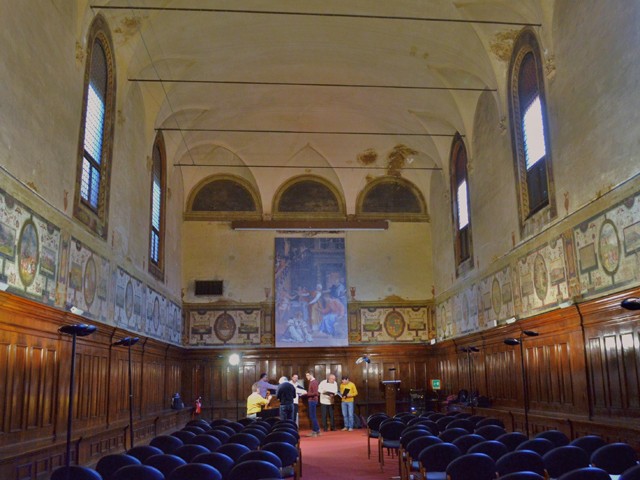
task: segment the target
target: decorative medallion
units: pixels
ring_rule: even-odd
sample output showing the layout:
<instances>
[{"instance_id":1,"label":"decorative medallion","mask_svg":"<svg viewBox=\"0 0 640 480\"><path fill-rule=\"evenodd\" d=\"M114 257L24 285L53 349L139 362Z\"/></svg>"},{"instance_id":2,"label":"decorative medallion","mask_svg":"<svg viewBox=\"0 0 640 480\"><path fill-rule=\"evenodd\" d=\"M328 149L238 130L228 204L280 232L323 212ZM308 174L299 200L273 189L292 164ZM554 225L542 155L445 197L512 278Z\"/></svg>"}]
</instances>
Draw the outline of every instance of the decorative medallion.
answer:
<instances>
[{"instance_id":1,"label":"decorative medallion","mask_svg":"<svg viewBox=\"0 0 640 480\"><path fill-rule=\"evenodd\" d=\"M18 266L20 279L25 287L29 286L34 282L36 275L39 262L39 239L37 230L33 221L30 219L24 223L20 233L18 244Z\"/></svg>"},{"instance_id":2,"label":"decorative medallion","mask_svg":"<svg viewBox=\"0 0 640 480\"><path fill-rule=\"evenodd\" d=\"M83 279L84 293L84 297L86 305L90 307L94 301L95 297L97 282L97 271L94 258L93 256L90 256L87 261L85 267Z\"/></svg>"},{"instance_id":3,"label":"decorative medallion","mask_svg":"<svg viewBox=\"0 0 640 480\"><path fill-rule=\"evenodd\" d=\"M225 312L221 314L215 319L214 324L214 331L217 338L221 341L225 343L232 339L236 331L237 326L234 318L229 314Z\"/></svg>"},{"instance_id":4,"label":"decorative medallion","mask_svg":"<svg viewBox=\"0 0 640 480\"><path fill-rule=\"evenodd\" d=\"M501 311L502 303L502 294L500 284L497 278L495 276L492 283L491 297L492 307L496 316L499 317Z\"/></svg>"},{"instance_id":5,"label":"decorative medallion","mask_svg":"<svg viewBox=\"0 0 640 480\"><path fill-rule=\"evenodd\" d=\"M539 252L534 259L533 278L536 295L543 303L547 295L549 284L549 280L547 268L545 260L543 256Z\"/></svg>"},{"instance_id":6,"label":"decorative medallion","mask_svg":"<svg viewBox=\"0 0 640 480\"><path fill-rule=\"evenodd\" d=\"M133 313L134 300L133 297L133 289L131 280L129 279L126 286L124 303L125 313L128 320L130 320Z\"/></svg>"},{"instance_id":7,"label":"decorative medallion","mask_svg":"<svg viewBox=\"0 0 640 480\"><path fill-rule=\"evenodd\" d=\"M613 222L609 219L605 220L600 228L598 243L599 249L599 256L602 267L609 275L615 274L618 269L620 262L620 242L617 230Z\"/></svg>"},{"instance_id":8,"label":"decorative medallion","mask_svg":"<svg viewBox=\"0 0 640 480\"><path fill-rule=\"evenodd\" d=\"M396 311L392 311L385 317L384 322L384 327L387 334L391 337L395 339L401 336L404 331L406 323L404 318L401 313Z\"/></svg>"}]
</instances>

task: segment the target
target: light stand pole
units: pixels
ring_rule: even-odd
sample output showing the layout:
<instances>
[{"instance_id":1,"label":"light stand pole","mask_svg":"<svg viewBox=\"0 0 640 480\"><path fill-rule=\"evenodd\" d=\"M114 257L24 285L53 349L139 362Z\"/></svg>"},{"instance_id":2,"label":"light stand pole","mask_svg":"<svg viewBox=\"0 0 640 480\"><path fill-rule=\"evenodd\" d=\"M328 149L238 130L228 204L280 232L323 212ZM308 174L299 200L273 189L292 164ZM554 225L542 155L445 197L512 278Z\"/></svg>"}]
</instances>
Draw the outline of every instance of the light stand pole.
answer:
<instances>
[{"instance_id":1,"label":"light stand pole","mask_svg":"<svg viewBox=\"0 0 640 480\"><path fill-rule=\"evenodd\" d=\"M232 353L228 359L229 365L236 367L237 376L235 401L236 405L236 421L240 419L240 411L239 394L240 368L241 354L236 353Z\"/></svg>"},{"instance_id":2,"label":"light stand pole","mask_svg":"<svg viewBox=\"0 0 640 480\"><path fill-rule=\"evenodd\" d=\"M461 351L467 353L468 375L468 382L469 387L468 398L467 400L472 409L473 409L472 399L473 395L472 366L471 357L471 352L479 352L478 348L474 346L465 347L461 348Z\"/></svg>"},{"instance_id":3,"label":"light stand pole","mask_svg":"<svg viewBox=\"0 0 640 480\"><path fill-rule=\"evenodd\" d=\"M523 341L525 336L539 336L538 332L527 330L523 330L520 335L519 339L515 338L508 338L504 340L504 343L511 346L520 345L521 369L523 388L523 396L525 428L525 432L528 438L529 436L529 422L528 418L529 406L529 397L528 382L525 367Z\"/></svg>"},{"instance_id":4,"label":"light stand pole","mask_svg":"<svg viewBox=\"0 0 640 480\"><path fill-rule=\"evenodd\" d=\"M357 359L355 363L358 364L365 362L365 379L364 377L365 385L365 402L366 400L365 409L366 414L364 419L368 419L369 413L369 399L368 376L368 366L370 362L370 359L366 353Z\"/></svg>"},{"instance_id":5,"label":"light stand pole","mask_svg":"<svg viewBox=\"0 0 640 480\"><path fill-rule=\"evenodd\" d=\"M72 351L70 377L68 414L67 423L66 456L65 461L66 475L68 480L71 475L70 469L71 445L72 427L73 411L75 366L76 358L76 341L77 337L82 337L87 336L95 332L97 328L93 325L83 324L76 324L72 325L67 325L63 326L58 329L60 333L72 336Z\"/></svg>"},{"instance_id":6,"label":"light stand pole","mask_svg":"<svg viewBox=\"0 0 640 480\"><path fill-rule=\"evenodd\" d=\"M128 347L128 372L129 394L129 420L130 442L130 448L134 447L133 415L133 397L132 374L131 346L135 344L139 341L139 337L126 337L112 344L114 346L119 346L123 345Z\"/></svg>"}]
</instances>

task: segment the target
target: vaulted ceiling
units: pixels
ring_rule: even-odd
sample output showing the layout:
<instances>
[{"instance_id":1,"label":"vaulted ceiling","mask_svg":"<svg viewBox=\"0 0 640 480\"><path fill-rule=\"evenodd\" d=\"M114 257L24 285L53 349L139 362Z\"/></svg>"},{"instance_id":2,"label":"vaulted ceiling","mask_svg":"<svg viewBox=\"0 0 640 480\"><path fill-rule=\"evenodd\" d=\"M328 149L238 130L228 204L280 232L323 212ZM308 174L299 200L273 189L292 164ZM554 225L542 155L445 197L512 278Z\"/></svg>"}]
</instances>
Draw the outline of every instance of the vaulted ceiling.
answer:
<instances>
[{"instance_id":1,"label":"vaulted ceiling","mask_svg":"<svg viewBox=\"0 0 640 480\"><path fill-rule=\"evenodd\" d=\"M162 129L168 148L170 164L190 165L180 168L186 195L199 180L214 173L232 173L246 178L261 190L272 190L292 175L315 171L347 190L349 184L362 189L363 178L384 175L391 159L399 162L404 174L428 194L430 174L442 168L448 173L448 157L453 135L458 131L466 138L467 148L471 149L475 109L480 95L493 95L500 115L506 116L507 71L513 39L525 25L544 35L540 25L550 23L553 0L460 0L324 0L320 1L262 0L116 0L91 4L91 12L103 14L111 26L117 57L119 89L125 81L128 96L141 96L149 128Z\"/></svg>"}]
</instances>

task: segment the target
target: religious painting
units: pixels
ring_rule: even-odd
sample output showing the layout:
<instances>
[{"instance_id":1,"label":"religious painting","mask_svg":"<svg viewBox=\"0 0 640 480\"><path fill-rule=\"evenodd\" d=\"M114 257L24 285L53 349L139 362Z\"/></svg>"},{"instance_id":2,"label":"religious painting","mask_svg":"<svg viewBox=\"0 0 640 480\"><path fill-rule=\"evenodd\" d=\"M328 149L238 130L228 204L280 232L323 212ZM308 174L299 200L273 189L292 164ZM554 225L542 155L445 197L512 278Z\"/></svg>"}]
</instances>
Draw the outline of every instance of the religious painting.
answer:
<instances>
[{"instance_id":1,"label":"religious painting","mask_svg":"<svg viewBox=\"0 0 640 480\"><path fill-rule=\"evenodd\" d=\"M40 268L40 272L44 275L54 280L56 274L57 252L52 249L46 247L42 247L41 252Z\"/></svg>"},{"instance_id":2,"label":"religious painting","mask_svg":"<svg viewBox=\"0 0 640 480\"><path fill-rule=\"evenodd\" d=\"M625 251L625 255L630 255L640 250L640 221L626 227L623 231Z\"/></svg>"},{"instance_id":3,"label":"religious painting","mask_svg":"<svg viewBox=\"0 0 640 480\"><path fill-rule=\"evenodd\" d=\"M276 347L313 347L348 346L347 298L345 256L345 238L275 238L275 303Z\"/></svg>"},{"instance_id":4,"label":"religious painting","mask_svg":"<svg viewBox=\"0 0 640 480\"><path fill-rule=\"evenodd\" d=\"M13 228L1 222L0 223L0 255L10 260L14 259L15 246L16 230Z\"/></svg>"},{"instance_id":5,"label":"religious painting","mask_svg":"<svg viewBox=\"0 0 640 480\"><path fill-rule=\"evenodd\" d=\"M38 234L33 220L27 220L22 227L18 244L18 254L19 260L18 265L19 275L21 280L25 287L30 286L35 279L39 262L39 257L40 251Z\"/></svg>"}]
</instances>

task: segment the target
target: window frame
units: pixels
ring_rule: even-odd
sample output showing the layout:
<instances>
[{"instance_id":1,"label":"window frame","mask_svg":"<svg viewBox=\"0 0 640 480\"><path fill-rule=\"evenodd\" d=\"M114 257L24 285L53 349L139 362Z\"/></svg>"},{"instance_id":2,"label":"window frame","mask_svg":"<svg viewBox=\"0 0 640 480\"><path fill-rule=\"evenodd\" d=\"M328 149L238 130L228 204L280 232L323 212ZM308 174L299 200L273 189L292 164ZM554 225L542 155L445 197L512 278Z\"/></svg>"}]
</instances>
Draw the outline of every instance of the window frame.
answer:
<instances>
[{"instance_id":1,"label":"window frame","mask_svg":"<svg viewBox=\"0 0 640 480\"><path fill-rule=\"evenodd\" d=\"M148 261L148 271L155 277L162 281L164 280L165 264L165 240L167 185L167 174L166 151L164 139L160 130L157 134L152 147L150 186L149 250ZM154 216L154 186L155 182L156 150L158 153L158 160L160 172L160 197L159 228L157 232L158 242L158 261L156 262L152 259L154 232L153 218Z\"/></svg>"},{"instance_id":2,"label":"window frame","mask_svg":"<svg viewBox=\"0 0 640 480\"><path fill-rule=\"evenodd\" d=\"M468 173L468 155L466 147L462 137L457 131L453 139L450 152L450 178L452 219L454 242L454 249L456 268L456 275L461 276L474 268L472 232L472 219L471 212L470 185ZM467 217L468 221L465 227L459 229L459 208L458 187L463 181L466 182L467 210ZM464 168L464 172L460 172L462 165ZM463 161L464 165L459 164Z\"/></svg>"},{"instance_id":3,"label":"window frame","mask_svg":"<svg viewBox=\"0 0 640 480\"><path fill-rule=\"evenodd\" d=\"M91 231L105 240L108 234L108 224L110 185L114 133L116 94L116 74L111 35L107 24L102 16L98 15L94 20L87 35L87 43L81 116L77 156L77 166L73 216ZM84 144L87 121L88 96L91 77L92 55L96 44L100 45L105 55L106 77L104 97L104 113L102 133L101 156L99 166L100 179L98 184L97 203L95 208L82 197L82 180L85 151Z\"/></svg>"},{"instance_id":4,"label":"window frame","mask_svg":"<svg viewBox=\"0 0 640 480\"><path fill-rule=\"evenodd\" d=\"M550 222L557 214L552 165L551 143L542 60L539 44L535 34L532 30L525 27L514 43L514 47L509 68L509 77L508 94L512 144L517 187L519 220L521 237L531 236L542 226ZM526 110L538 96L541 108L545 150L545 155L527 170L524 128L523 123ZM528 54L533 56L536 79L537 93L527 105L520 105L520 94L519 90L521 67ZM530 189L532 184L542 185L546 183L546 201L541 201L536 205L531 205L531 194ZM544 186L538 192L544 192Z\"/></svg>"}]
</instances>

